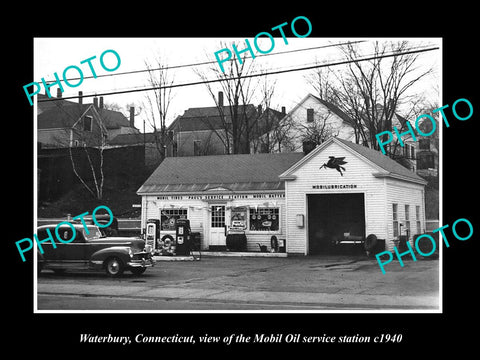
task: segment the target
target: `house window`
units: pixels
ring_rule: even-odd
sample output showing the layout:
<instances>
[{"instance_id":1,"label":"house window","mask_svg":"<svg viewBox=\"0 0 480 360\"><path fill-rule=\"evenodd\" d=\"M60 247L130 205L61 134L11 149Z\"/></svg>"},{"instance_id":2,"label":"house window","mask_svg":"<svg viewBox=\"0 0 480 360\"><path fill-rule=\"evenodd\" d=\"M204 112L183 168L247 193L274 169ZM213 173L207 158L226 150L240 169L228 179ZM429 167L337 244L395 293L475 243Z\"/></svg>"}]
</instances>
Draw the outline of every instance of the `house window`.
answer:
<instances>
[{"instance_id":1,"label":"house window","mask_svg":"<svg viewBox=\"0 0 480 360\"><path fill-rule=\"evenodd\" d=\"M314 120L314 110L312 108L308 108L310 109L307 109L307 122L313 122Z\"/></svg>"},{"instance_id":2,"label":"house window","mask_svg":"<svg viewBox=\"0 0 480 360\"><path fill-rule=\"evenodd\" d=\"M194 140L194 144L193 142L194 148L194 156L198 156L201 155L201 140Z\"/></svg>"},{"instance_id":3,"label":"house window","mask_svg":"<svg viewBox=\"0 0 480 360\"><path fill-rule=\"evenodd\" d=\"M409 144L405 144L404 151L404 156L408 159L415 159L415 148L413 145Z\"/></svg>"},{"instance_id":4,"label":"house window","mask_svg":"<svg viewBox=\"0 0 480 360\"><path fill-rule=\"evenodd\" d=\"M187 209L164 209L162 210L161 211L161 230L170 231L175 231L176 229L176 222L179 218L183 218L186 219L188 214L188 213Z\"/></svg>"},{"instance_id":5,"label":"house window","mask_svg":"<svg viewBox=\"0 0 480 360\"><path fill-rule=\"evenodd\" d=\"M398 215L398 204L393 203L392 205L392 209L393 227L393 235L396 239L398 237L399 233L398 228L399 230Z\"/></svg>"},{"instance_id":6,"label":"house window","mask_svg":"<svg viewBox=\"0 0 480 360\"><path fill-rule=\"evenodd\" d=\"M172 146L172 155L173 157L177 157L178 153L178 146L176 142L174 142Z\"/></svg>"},{"instance_id":7,"label":"house window","mask_svg":"<svg viewBox=\"0 0 480 360\"><path fill-rule=\"evenodd\" d=\"M91 132L92 130L92 117L90 116L84 116L83 121L83 130Z\"/></svg>"},{"instance_id":8,"label":"house window","mask_svg":"<svg viewBox=\"0 0 480 360\"><path fill-rule=\"evenodd\" d=\"M434 155L430 153L420 153L419 155L418 168L421 169L435 168L435 166Z\"/></svg>"},{"instance_id":9,"label":"house window","mask_svg":"<svg viewBox=\"0 0 480 360\"><path fill-rule=\"evenodd\" d=\"M279 231L279 208L260 208L255 209L250 209L250 231Z\"/></svg>"},{"instance_id":10,"label":"house window","mask_svg":"<svg viewBox=\"0 0 480 360\"><path fill-rule=\"evenodd\" d=\"M421 228L420 211L420 206L417 205L415 208L416 216L416 230L417 234L421 234Z\"/></svg>"},{"instance_id":11,"label":"house window","mask_svg":"<svg viewBox=\"0 0 480 360\"><path fill-rule=\"evenodd\" d=\"M422 150L430 150L430 139L419 139L419 149Z\"/></svg>"},{"instance_id":12,"label":"house window","mask_svg":"<svg viewBox=\"0 0 480 360\"><path fill-rule=\"evenodd\" d=\"M410 236L410 220L409 205L405 205L405 226L406 234L409 238Z\"/></svg>"}]
</instances>

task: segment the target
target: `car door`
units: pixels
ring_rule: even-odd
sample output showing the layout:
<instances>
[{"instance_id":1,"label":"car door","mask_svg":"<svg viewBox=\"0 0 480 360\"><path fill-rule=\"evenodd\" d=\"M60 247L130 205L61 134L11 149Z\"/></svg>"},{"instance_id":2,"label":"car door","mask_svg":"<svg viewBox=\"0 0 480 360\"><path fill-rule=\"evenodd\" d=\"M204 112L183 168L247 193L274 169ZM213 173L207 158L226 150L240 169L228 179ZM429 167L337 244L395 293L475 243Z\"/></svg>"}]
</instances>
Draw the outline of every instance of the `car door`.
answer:
<instances>
[{"instance_id":1,"label":"car door","mask_svg":"<svg viewBox=\"0 0 480 360\"><path fill-rule=\"evenodd\" d=\"M87 244L84 237L81 229L76 228L75 233L75 237L73 241L67 243L58 241L57 244L58 250L58 260L61 261L64 268L85 268L88 262L86 258L86 248ZM69 241L74 236L73 232L73 228L69 226L61 226L58 230L58 236L64 241Z\"/></svg>"},{"instance_id":2,"label":"car door","mask_svg":"<svg viewBox=\"0 0 480 360\"><path fill-rule=\"evenodd\" d=\"M58 241L55 237L55 227L46 227L37 230L37 237L38 241L44 240L50 237L55 240L55 245L50 241L46 241L41 243L41 248L43 251L42 255L45 263L54 263L58 261L58 253L57 251ZM50 233L49 235L48 230Z\"/></svg>"}]
</instances>

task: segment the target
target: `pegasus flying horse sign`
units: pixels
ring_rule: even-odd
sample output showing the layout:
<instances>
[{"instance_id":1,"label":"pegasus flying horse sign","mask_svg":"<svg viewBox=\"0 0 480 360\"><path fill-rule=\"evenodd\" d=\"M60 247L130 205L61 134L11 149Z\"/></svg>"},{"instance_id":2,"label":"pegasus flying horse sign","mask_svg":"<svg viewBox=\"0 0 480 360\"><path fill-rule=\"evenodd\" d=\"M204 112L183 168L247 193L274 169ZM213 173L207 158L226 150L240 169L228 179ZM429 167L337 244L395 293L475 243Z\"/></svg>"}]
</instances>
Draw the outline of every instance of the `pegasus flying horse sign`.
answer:
<instances>
[{"instance_id":1,"label":"pegasus flying horse sign","mask_svg":"<svg viewBox=\"0 0 480 360\"><path fill-rule=\"evenodd\" d=\"M339 173L340 171L341 176L343 176L342 170L345 171L347 170L341 165L348 163L344 161L345 157L339 157L329 156L329 158L328 162L323 164L319 169L321 169L327 167L332 169L336 169Z\"/></svg>"}]
</instances>

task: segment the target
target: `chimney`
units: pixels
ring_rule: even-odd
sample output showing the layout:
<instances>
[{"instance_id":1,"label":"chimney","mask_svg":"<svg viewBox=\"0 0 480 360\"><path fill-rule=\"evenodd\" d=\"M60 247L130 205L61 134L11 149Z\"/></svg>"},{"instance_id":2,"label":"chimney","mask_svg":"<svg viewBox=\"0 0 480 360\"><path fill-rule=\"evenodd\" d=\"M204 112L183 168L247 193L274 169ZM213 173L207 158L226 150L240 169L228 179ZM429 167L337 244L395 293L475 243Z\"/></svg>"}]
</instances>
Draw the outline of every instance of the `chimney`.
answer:
<instances>
[{"instance_id":1,"label":"chimney","mask_svg":"<svg viewBox=\"0 0 480 360\"><path fill-rule=\"evenodd\" d=\"M93 104L96 110L97 108L98 110L98 98L96 97L95 96L93 100Z\"/></svg>"},{"instance_id":2,"label":"chimney","mask_svg":"<svg viewBox=\"0 0 480 360\"><path fill-rule=\"evenodd\" d=\"M283 105L281 109L282 111L281 110L282 114L286 114L286 107L284 106Z\"/></svg>"},{"instance_id":3,"label":"chimney","mask_svg":"<svg viewBox=\"0 0 480 360\"><path fill-rule=\"evenodd\" d=\"M135 127L134 125L135 113L135 109L132 105L130 108L130 127L134 128Z\"/></svg>"},{"instance_id":4,"label":"chimney","mask_svg":"<svg viewBox=\"0 0 480 360\"><path fill-rule=\"evenodd\" d=\"M62 98L62 90L59 88L57 88L57 98Z\"/></svg>"},{"instance_id":5,"label":"chimney","mask_svg":"<svg viewBox=\"0 0 480 360\"><path fill-rule=\"evenodd\" d=\"M220 91L218 93L218 105L219 107L223 107L223 93L224 92Z\"/></svg>"},{"instance_id":6,"label":"chimney","mask_svg":"<svg viewBox=\"0 0 480 360\"><path fill-rule=\"evenodd\" d=\"M258 105L257 107L257 111L260 116L262 113L262 105Z\"/></svg>"},{"instance_id":7,"label":"chimney","mask_svg":"<svg viewBox=\"0 0 480 360\"><path fill-rule=\"evenodd\" d=\"M78 93L78 102L80 105L83 104L83 93L84 92L80 91Z\"/></svg>"},{"instance_id":8,"label":"chimney","mask_svg":"<svg viewBox=\"0 0 480 360\"><path fill-rule=\"evenodd\" d=\"M102 109L103 109L103 96L101 96L100 99L99 108Z\"/></svg>"},{"instance_id":9,"label":"chimney","mask_svg":"<svg viewBox=\"0 0 480 360\"><path fill-rule=\"evenodd\" d=\"M307 141L309 140L302 142L302 149L304 154L306 155L316 148L316 143L312 141Z\"/></svg>"}]
</instances>

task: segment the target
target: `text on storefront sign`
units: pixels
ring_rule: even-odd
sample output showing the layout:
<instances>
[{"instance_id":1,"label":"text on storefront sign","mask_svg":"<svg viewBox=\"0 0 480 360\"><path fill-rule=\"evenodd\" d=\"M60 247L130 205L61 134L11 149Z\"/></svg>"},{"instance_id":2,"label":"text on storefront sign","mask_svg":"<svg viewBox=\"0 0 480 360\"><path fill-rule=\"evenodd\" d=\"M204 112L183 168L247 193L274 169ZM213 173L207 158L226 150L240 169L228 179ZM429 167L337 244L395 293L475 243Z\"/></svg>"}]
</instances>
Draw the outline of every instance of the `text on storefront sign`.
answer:
<instances>
[{"instance_id":1,"label":"text on storefront sign","mask_svg":"<svg viewBox=\"0 0 480 360\"><path fill-rule=\"evenodd\" d=\"M315 189L356 189L358 185L354 184L328 184L326 185L312 185L312 188Z\"/></svg>"},{"instance_id":2,"label":"text on storefront sign","mask_svg":"<svg viewBox=\"0 0 480 360\"><path fill-rule=\"evenodd\" d=\"M285 194L240 194L218 195L175 195L161 196L157 196L157 200L225 200L248 199L264 199L281 198L285 198Z\"/></svg>"}]
</instances>

